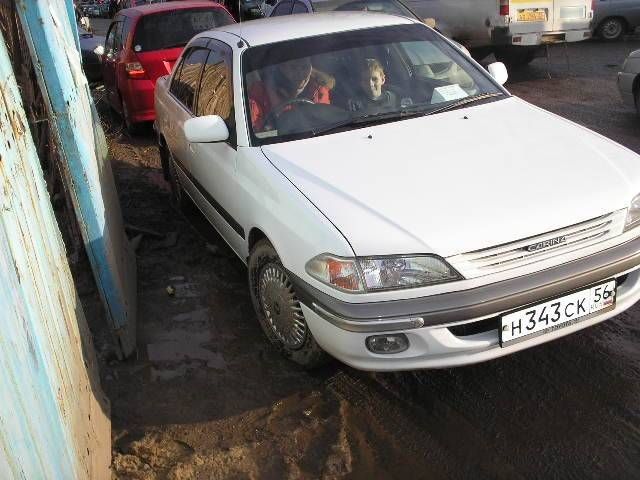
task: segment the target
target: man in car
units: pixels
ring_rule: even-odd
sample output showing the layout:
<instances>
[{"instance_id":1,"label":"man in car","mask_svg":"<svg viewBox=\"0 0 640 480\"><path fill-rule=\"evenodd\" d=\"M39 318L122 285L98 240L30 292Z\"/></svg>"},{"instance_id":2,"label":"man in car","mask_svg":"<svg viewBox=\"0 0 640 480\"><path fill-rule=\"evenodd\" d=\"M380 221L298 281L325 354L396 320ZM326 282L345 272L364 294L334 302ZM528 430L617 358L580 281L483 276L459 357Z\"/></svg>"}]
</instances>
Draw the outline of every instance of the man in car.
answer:
<instances>
[{"instance_id":1,"label":"man in car","mask_svg":"<svg viewBox=\"0 0 640 480\"><path fill-rule=\"evenodd\" d=\"M263 80L255 83L249 88L249 99L252 125L255 131L261 131L270 126L265 124L266 120L273 121L276 115L291 108L296 108L293 104L296 99L307 100L314 103L331 104L330 92L336 81L330 76L313 68L311 61L308 57L288 61L277 65L270 74L263 74Z\"/></svg>"},{"instance_id":2,"label":"man in car","mask_svg":"<svg viewBox=\"0 0 640 480\"><path fill-rule=\"evenodd\" d=\"M381 63L377 59L367 58L362 61L359 70L359 89L355 96L348 101L348 109L354 112L360 112L367 115L373 115L394 110L398 108L398 100L396 94L389 90L384 88L386 80L384 69Z\"/></svg>"}]
</instances>

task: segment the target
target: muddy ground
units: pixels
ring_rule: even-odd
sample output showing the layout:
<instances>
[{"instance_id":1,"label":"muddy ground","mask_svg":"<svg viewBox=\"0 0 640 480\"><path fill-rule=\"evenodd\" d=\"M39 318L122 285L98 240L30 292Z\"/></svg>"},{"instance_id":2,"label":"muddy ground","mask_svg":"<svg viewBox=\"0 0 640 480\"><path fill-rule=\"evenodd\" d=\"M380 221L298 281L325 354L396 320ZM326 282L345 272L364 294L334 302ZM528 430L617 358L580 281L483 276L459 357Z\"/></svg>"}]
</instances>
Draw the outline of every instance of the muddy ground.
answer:
<instances>
[{"instance_id":1,"label":"muddy ground","mask_svg":"<svg viewBox=\"0 0 640 480\"><path fill-rule=\"evenodd\" d=\"M251 307L244 266L196 211L179 212L170 207L168 186L163 179L150 128L134 139L119 131L119 122L100 101L101 91L95 91L109 140L124 217L131 239L142 233L137 254L139 282L138 348L136 357L121 362L114 354L95 290L83 283L83 266L76 267L82 298L95 335L101 361L102 384L112 403L113 476L120 479L325 478L564 478L640 478L640 306L598 326L532 350L480 365L455 369L394 374L365 374L336 363L310 374L279 357L264 338ZM550 67L542 58L512 78L509 89L517 95L596 130L640 152L640 124L631 107L623 105L615 88L615 74L629 51L640 48L640 41L629 40L612 45L595 42L569 46L570 64L568 68L561 47L553 48Z\"/></svg>"}]
</instances>

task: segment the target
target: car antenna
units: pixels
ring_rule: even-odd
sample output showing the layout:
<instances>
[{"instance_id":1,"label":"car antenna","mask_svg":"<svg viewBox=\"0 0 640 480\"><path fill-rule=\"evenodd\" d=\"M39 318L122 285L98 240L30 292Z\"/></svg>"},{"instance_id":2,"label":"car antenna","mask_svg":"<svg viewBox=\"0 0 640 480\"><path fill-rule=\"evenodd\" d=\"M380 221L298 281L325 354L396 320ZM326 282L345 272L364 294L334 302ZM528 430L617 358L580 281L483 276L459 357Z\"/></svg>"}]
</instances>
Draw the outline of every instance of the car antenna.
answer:
<instances>
[{"instance_id":1,"label":"car antenna","mask_svg":"<svg viewBox=\"0 0 640 480\"><path fill-rule=\"evenodd\" d=\"M238 22L240 25L240 39L237 44L237 48L242 48L244 45L242 38L242 17L241 4L241 0L237 0L238 4Z\"/></svg>"}]
</instances>

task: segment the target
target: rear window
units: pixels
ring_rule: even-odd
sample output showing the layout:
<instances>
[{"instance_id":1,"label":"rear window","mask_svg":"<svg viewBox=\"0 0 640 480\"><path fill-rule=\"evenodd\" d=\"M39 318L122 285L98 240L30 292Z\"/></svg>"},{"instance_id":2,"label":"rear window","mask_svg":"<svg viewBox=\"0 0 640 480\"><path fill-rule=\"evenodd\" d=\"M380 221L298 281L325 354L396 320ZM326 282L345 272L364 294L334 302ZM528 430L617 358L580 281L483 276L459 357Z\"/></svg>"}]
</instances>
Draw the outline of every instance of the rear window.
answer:
<instances>
[{"instance_id":1,"label":"rear window","mask_svg":"<svg viewBox=\"0 0 640 480\"><path fill-rule=\"evenodd\" d=\"M215 9L202 9L170 11L147 15L141 18L137 26L133 43L133 47L136 52L159 50L184 46L198 33L220 26L227 25L235 22L228 12L220 7Z\"/></svg>"}]
</instances>

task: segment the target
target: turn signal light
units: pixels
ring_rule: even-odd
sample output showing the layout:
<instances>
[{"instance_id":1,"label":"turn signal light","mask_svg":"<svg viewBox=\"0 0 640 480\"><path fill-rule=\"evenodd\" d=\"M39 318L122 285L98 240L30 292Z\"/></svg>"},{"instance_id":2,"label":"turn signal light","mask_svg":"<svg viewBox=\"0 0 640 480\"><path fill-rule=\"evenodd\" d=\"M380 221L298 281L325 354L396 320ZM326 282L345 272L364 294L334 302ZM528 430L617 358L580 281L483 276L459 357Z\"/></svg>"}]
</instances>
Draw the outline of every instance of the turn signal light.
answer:
<instances>
[{"instance_id":1,"label":"turn signal light","mask_svg":"<svg viewBox=\"0 0 640 480\"><path fill-rule=\"evenodd\" d=\"M125 64L125 70L129 78L138 79L146 77L146 73L140 62L131 62Z\"/></svg>"}]
</instances>

